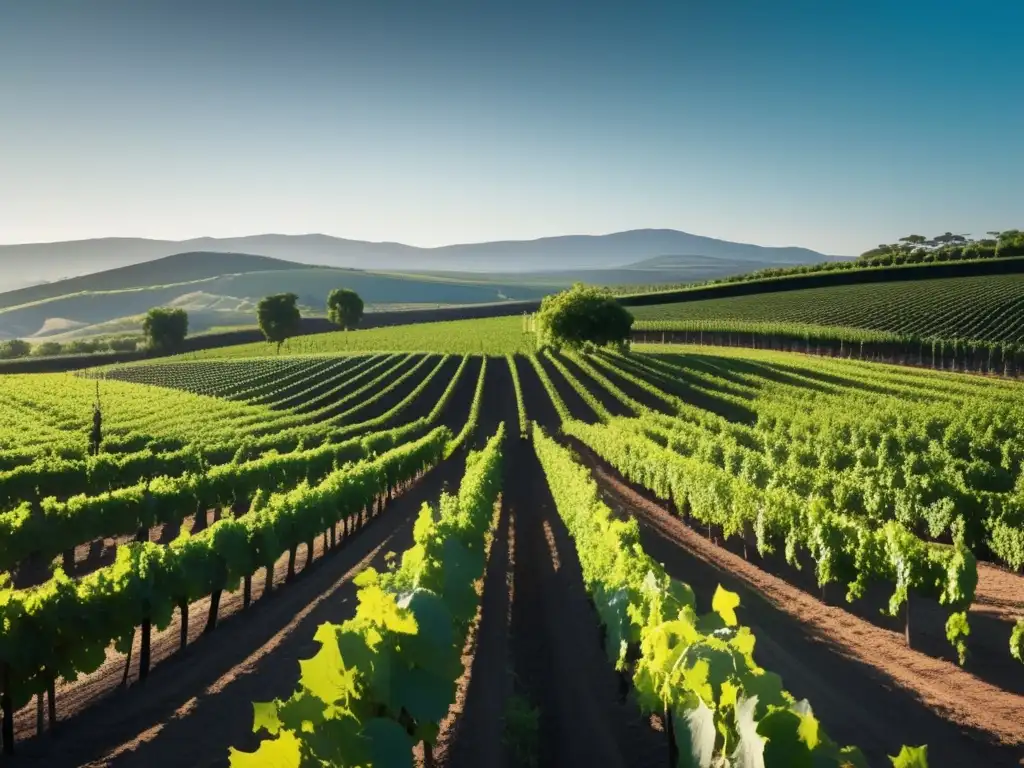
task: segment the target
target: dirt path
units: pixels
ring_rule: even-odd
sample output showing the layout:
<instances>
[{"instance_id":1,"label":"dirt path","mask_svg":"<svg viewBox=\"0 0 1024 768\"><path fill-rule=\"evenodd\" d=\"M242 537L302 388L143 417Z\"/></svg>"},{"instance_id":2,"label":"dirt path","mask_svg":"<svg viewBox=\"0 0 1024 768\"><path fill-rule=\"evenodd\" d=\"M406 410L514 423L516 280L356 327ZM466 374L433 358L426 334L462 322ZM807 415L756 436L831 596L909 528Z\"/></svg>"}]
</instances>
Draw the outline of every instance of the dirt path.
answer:
<instances>
[{"instance_id":1,"label":"dirt path","mask_svg":"<svg viewBox=\"0 0 1024 768\"><path fill-rule=\"evenodd\" d=\"M574 447L594 472L609 505L640 520L643 546L675 576L691 584L704 603L700 610L709 610L710 597L718 583L741 594L740 621L752 628L757 638L758 662L782 676L788 689L799 698L808 698L828 733L839 742L860 745L873 765L887 765L886 755L896 754L902 744L927 744L937 766L1024 766L1024 699L985 682L946 661L908 649L899 634L871 624L838 607L830 606L703 538L649 498L633 490L576 443Z\"/></svg>"},{"instance_id":2,"label":"dirt path","mask_svg":"<svg viewBox=\"0 0 1024 768\"><path fill-rule=\"evenodd\" d=\"M668 758L664 737L639 711L632 697L619 701L619 681L601 646L598 620L587 599L575 547L559 516L530 441L523 441L508 465L516 481L507 488L506 504L514 519L513 600L511 610L511 651L516 693L539 710L540 720L537 749L537 765L564 768L663 766ZM529 363L518 366L528 418L537 421L549 432L557 428L558 418L549 397ZM547 366L552 378L576 398L566 398L578 408L586 405L551 366Z\"/></svg>"}]
</instances>

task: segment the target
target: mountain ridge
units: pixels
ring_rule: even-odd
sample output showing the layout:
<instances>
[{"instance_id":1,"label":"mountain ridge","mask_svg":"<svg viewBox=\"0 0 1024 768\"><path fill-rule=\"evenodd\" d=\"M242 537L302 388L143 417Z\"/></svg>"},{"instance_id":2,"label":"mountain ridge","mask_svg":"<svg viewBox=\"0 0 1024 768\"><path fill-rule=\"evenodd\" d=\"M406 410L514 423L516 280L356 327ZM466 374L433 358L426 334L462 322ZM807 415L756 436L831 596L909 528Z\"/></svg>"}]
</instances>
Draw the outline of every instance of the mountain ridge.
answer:
<instances>
[{"instance_id":1,"label":"mountain ridge","mask_svg":"<svg viewBox=\"0 0 1024 768\"><path fill-rule=\"evenodd\" d=\"M669 229L637 229L598 235L569 234L524 240L505 240L423 247L387 241L376 242L346 239L320 233L293 235L271 233L225 238L202 237L182 240L113 237L45 243L0 245L0 290L86 275L146 262L184 252L238 253L297 262L307 265L384 270L430 270L510 273L552 270L617 268L666 254L681 253L733 262L722 265L724 272L742 270L742 262L775 263L781 265L814 263L838 258L796 246L766 246L722 240Z\"/></svg>"}]
</instances>

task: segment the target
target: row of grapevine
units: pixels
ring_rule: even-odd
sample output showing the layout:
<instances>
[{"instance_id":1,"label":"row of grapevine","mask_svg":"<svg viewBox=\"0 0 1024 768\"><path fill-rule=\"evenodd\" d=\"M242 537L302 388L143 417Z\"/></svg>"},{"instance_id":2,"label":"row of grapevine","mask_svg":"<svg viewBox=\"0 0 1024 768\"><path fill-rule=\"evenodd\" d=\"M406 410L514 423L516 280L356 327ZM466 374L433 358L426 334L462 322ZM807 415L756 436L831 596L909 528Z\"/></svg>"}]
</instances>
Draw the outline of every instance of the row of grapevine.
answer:
<instances>
[{"instance_id":1,"label":"row of grapevine","mask_svg":"<svg viewBox=\"0 0 1024 768\"><path fill-rule=\"evenodd\" d=\"M148 673L150 627L165 628L177 607L186 626L189 603L207 595L213 595L207 628L215 626L221 591L234 591L243 581L247 596L252 574L265 567L271 587L274 564L283 553L290 552L290 572L294 566L294 550L365 509L441 461L452 434L442 426L415 442L408 442L373 459L348 465L329 474L315 487L303 482L285 493L258 494L248 513L225 517L197 535L181 537L166 547L145 542L120 547L115 563L74 582L58 570L53 579L37 589L0 591L0 618L5 630L0 637L0 667L3 671L4 748L13 741L13 711L28 701L31 694L50 690L58 676L68 681L99 668L111 643L124 653L130 646L136 627L142 626L143 640L140 677Z\"/></svg>"},{"instance_id":2,"label":"row of grapevine","mask_svg":"<svg viewBox=\"0 0 1024 768\"><path fill-rule=\"evenodd\" d=\"M946 625L947 636L963 662L969 630L967 615L977 584L976 558L964 547L923 541L893 519L879 525L861 516L831 509L819 498L807 498L784 486L759 487L744 468L722 468L711 462L664 448L639 430L635 420L619 420L606 425L588 425L575 421L563 424L563 431L588 446L629 480L647 488L663 499L672 501L681 514L707 526L717 526L726 538L737 536L754 543L761 554L783 551L790 562L799 567L799 555L806 552L814 563L819 586L840 582L847 587L847 601L861 598L870 582L894 584L888 611L896 616L912 591L948 606L951 612Z\"/></svg>"},{"instance_id":3,"label":"row of grapevine","mask_svg":"<svg viewBox=\"0 0 1024 768\"><path fill-rule=\"evenodd\" d=\"M516 362L514 356L510 354L506 356L506 362L509 368L513 383L517 406L520 437L528 437L528 421L523 392Z\"/></svg>"},{"instance_id":4,"label":"row of grapevine","mask_svg":"<svg viewBox=\"0 0 1024 768\"><path fill-rule=\"evenodd\" d=\"M415 544L404 553L397 570L381 574L370 568L356 577L358 606L354 617L341 624L322 624L314 635L321 648L314 657L300 662L301 676L295 693L287 700L255 704L254 730L265 730L269 735L254 754L230 750L230 764L236 768L260 765L309 765L413 766L412 748L421 741L428 756L437 739L439 725L454 701L457 681L462 673L461 652L479 601L475 585L484 572L488 542L496 519L495 508L500 488L504 423L481 452L468 455L465 473L457 495L442 494L436 510L425 503L415 526Z\"/></svg>"},{"instance_id":5,"label":"row of grapevine","mask_svg":"<svg viewBox=\"0 0 1024 768\"><path fill-rule=\"evenodd\" d=\"M1023 417L1017 404L973 398L967 403L955 393L946 400L930 392L927 402L910 402L906 396L831 397L800 387L769 383L760 388L758 398L749 404L759 418L754 430L731 430L737 441L759 452L757 475L767 473L773 483L799 489L802 496L819 495L837 508L881 521L894 518L912 530L932 538L951 536L963 541L974 553L994 556L1016 570L1024 566L1024 536L1020 533L1024 515L1024 438L1019 431ZM736 469L745 458L725 441L729 436L716 436L714 452L725 467L724 451L733 453ZM689 453L706 437L691 428ZM644 363L651 367L668 365L656 360Z\"/></svg>"},{"instance_id":6,"label":"row of grapevine","mask_svg":"<svg viewBox=\"0 0 1024 768\"><path fill-rule=\"evenodd\" d=\"M745 347L904 364L943 370L995 374L1013 377L1024 373L1024 342L907 336L878 331L867 331L853 328L739 321L676 321L668 323L653 322L635 323L632 338L637 343L683 344L705 346Z\"/></svg>"},{"instance_id":7,"label":"row of grapevine","mask_svg":"<svg viewBox=\"0 0 1024 768\"><path fill-rule=\"evenodd\" d=\"M156 525L180 526L186 517L214 507L246 504L258 488L267 491L287 488L304 481L313 484L344 463L364 459L418 437L437 421L451 397L469 358L465 358L429 415L388 430L288 453L274 453L242 462L233 461L215 466L183 465L177 476L161 476L97 495L76 495L63 502L53 498L44 498L36 510L28 502L0 515L0 569L6 569L32 557L48 561L70 549L84 541L143 532ZM355 426L374 427L395 417L415 400L416 390L381 418ZM474 430L479 406L478 395L472 417L456 441L464 440ZM163 470L174 470L173 464L156 464Z\"/></svg>"},{"instance_id":8,"label":"row of grapevine","mask_svg":"<svg viewBox=\"0 0 1024 768\"><path fill-rule=\"evenodd\" d=\"M632 683L641 710L663 716L673 753L672 765L681 768L758 765L767 768L790 768L795 765L838 766L867 765L857 747L840 747L824 733L806 701L799 702L784 689L780 677L758 666L753 655L755 638L750 629L739 625L735 612L740 598L719 587L712 601L712 613L698 616L695 596L689 586L675 580L640 548L638 523L617 521L603 502L589 473L575 462L569 452L534 425L533 441L557 507L575 544L585 584L604 629L605 646L609 657ZM925 765L925 748L904 749L895 765Z\"/></svg>"},{"instance_id":9,"label":"row of grapevine","mask_svg":"<svg viewBox=\"0 0 1024 768\"><path fill-rule=\"evenodd\" d=\"M1020 343L1024 340L1024 275L1014 274L840 286L639 307L633 310L642 327L671 328L680 322L701 322L728 330L727 324L740 321L767 325L802 324L885 332L895 335L951 340L955 338Z\"/></svg>"}]
</instances>

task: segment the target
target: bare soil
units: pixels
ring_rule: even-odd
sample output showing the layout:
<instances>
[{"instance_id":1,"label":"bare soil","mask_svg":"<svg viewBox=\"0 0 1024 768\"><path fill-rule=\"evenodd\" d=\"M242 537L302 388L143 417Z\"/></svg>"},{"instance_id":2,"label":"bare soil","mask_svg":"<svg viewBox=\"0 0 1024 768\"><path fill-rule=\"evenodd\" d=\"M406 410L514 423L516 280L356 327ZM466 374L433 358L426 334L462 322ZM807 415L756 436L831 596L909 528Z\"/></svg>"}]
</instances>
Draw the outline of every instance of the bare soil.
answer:
<instances>
[{"instance_id":1,"label":"bare soil","mask_svg":"<svg viewBox=\"0 0 1024 768\"><path fill-rule=\"evenodd\" d=\"M631 695L620 700L619 679L601 644L600 623L586 595L576 549L558 514L532 445L526 440L511 463L516 481L507 487L506 503L514 515L514 597L512 607L512 654L516 693L538 708L540 715L538 765L565 767L663 766L668 760L668 747L659 723L643 717ZM536 420L549 432L557 429L558 419L545 389L530 364L519 366L528 419ZM565 400L580 410L591 410L556 371L548 366L553 379L575 395L575 401Z\"/></svg>"},{"instance_id":2,"label":"bare soil","mask_svg":"<svg viewBox=\"0 0 1024 768\"><path fill-rule=\"evenodd\" d=\"M808 698L828 733L839 742L860 745L873 765L887 765L886 756L897 754L902 744L928 744L934 764L957 766L1024 766L1024 698L990 683L951 663L908 648L899 632L877 626L843 609L826 603L704 538L651 498L631 487L578 443L573 446L593 471L611 507L640 520L642 544L648 553L665 564L671 575L692 585L706 611L718 583L741 595L740 621L755 631L759 663L782 675L788 689L799 698ZM1005 582L990 579L986 572L984 594L996 597L1008 588Z\"/></svg>"}]
</instances>

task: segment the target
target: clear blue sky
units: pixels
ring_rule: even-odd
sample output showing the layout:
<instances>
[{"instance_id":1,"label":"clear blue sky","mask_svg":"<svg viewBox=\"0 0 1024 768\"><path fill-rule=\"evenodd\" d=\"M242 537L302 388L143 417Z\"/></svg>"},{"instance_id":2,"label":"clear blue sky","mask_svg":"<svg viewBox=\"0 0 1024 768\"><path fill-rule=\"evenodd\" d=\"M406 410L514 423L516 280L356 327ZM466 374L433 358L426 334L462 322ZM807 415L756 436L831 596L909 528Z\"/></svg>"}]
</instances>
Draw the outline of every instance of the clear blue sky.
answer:
<instances>
[{"instance_id":1,"label":"clear blue sky","mask_svg":"<svg viewBox=\"0 0 1024 768\"><path fill-rule=\"evenodd\" d=\"M172 238L311 232L426 245L661 226L765 245L800 245L848 255L908 233L970 232L1024 226L1024 56L1018 43L1024 20L1024 2L978 0L609 2L390 0L291 2L0 0L0 243L120 236Z\"/></svg>"}]
</instances>

